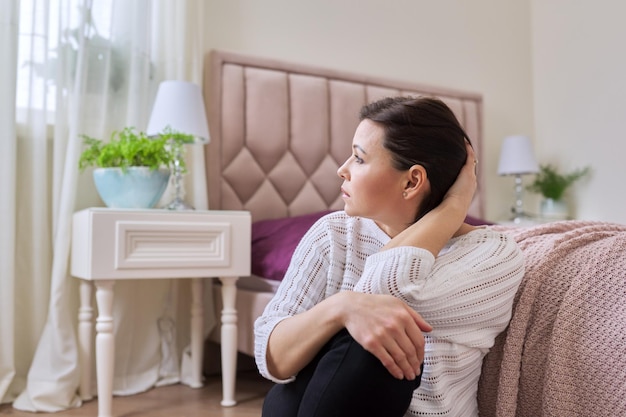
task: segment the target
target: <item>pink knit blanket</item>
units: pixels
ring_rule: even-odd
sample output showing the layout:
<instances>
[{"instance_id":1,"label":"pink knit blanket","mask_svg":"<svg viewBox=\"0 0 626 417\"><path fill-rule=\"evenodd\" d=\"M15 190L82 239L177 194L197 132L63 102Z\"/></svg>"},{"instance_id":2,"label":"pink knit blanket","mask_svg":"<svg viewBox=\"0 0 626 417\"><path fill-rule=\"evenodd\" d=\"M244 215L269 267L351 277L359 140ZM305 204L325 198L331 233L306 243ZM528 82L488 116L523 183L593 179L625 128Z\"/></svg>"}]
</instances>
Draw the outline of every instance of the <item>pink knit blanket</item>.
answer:
<instances>
[{"instance_id":1,"label":"pink knit blanket","mask_svg":"<svg viewBox=\"0 0 626 417\"><path fill-rule=\"evenodd\" d=\"M512 234L524 252L526 260L526 273L515 298L513 315L508 329L496 339L495 345L484 360L478 395L480 415L504 417L520 416L527 417L552 416L559 417L582 416L626 416L626 226L600 222L562 221L525 228L491 226Z\"/></svg>"}]
</instances>

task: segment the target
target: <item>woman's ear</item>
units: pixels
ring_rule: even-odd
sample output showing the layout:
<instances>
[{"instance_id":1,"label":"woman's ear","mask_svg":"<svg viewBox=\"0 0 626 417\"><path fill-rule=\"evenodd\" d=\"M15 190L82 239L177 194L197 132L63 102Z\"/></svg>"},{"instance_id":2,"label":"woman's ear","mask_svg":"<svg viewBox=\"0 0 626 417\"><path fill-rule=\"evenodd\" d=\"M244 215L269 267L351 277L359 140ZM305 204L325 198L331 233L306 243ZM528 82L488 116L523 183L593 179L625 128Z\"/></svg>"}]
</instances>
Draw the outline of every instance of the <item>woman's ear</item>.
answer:
<instances>
[{"instance_id":1,"label":"woman's ear","mask_svg":"<svg viewBox=\"0 0 626 417\"><path fill-rule=\"evenodd\" d=\"M403 196L406 192L406 197L411 197L419 194L423 194L427 192L429 188L429 184L426 169L421 165L416 164L411 167L407 172L406 184L404 189Z\"/></svg>"}]
</instances>

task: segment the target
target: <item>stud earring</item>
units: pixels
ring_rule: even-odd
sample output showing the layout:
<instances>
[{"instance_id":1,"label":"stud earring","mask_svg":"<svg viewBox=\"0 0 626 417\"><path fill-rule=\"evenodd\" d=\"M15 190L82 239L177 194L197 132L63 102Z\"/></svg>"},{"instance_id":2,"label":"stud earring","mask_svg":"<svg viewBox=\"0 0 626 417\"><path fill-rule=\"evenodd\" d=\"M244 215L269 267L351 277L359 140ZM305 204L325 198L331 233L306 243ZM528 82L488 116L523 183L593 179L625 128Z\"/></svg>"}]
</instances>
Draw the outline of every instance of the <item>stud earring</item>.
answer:
<instances>
[{"instance_id":1,"label":"stud earring","mask_svg":"<svg viewBox=\"0 0 626 417\"><path fill-rule=\"evenodd\" d=\"M407 192L403 192L402 195L405 199L407 196Z\"/></svg>"}]
</instances>

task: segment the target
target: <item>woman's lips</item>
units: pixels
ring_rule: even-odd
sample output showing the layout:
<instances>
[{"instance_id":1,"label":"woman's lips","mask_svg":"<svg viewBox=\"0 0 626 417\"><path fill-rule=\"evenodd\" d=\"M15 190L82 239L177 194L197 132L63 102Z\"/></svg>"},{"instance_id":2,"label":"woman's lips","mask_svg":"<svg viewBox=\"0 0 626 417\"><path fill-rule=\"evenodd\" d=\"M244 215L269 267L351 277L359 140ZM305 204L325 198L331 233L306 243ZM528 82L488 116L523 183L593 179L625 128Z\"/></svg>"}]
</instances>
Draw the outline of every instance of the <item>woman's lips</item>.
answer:
<instances>
[{"instance_id":1,"label":"woman's lips","mask_svg":"<svg viewBox=\"0 0 626 417\"><path fill-rule=\"evenodd\" d=\"M346 198L351 196L342 188L341 189L342 197Z\"/></svg>"}]
</instances>

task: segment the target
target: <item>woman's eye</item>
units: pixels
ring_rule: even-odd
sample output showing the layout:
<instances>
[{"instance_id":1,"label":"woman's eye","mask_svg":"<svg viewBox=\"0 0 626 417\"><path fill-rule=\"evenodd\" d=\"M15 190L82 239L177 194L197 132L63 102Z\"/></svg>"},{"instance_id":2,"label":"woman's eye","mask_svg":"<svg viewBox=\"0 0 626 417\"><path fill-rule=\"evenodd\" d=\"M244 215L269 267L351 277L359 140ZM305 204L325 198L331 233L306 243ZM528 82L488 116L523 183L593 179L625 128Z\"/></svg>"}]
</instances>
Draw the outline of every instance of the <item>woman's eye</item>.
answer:
<instances>
[{"instance_id":1,"label":"woman's eye","mask_svg":"<svg viewBox=\"0 0 626 417\"><path fill-rule=\"evenodd\" d=\"M354 154L353 156L356 162L359 164L363 163L363 159L358 156L359 155Z\"/></svg>"}]
</instances>

